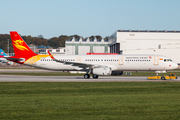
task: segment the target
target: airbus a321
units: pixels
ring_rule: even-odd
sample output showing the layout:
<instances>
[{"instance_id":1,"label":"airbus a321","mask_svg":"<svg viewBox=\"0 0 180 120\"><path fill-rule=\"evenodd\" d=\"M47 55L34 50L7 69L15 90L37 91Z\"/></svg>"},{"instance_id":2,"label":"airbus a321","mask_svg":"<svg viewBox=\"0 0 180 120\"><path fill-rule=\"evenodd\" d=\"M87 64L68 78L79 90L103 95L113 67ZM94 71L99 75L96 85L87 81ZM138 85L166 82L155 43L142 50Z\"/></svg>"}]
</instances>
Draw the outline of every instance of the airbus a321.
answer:
<instances>
[{"instance_id":1,"label":"airbus a321","mask_svg":"<svg viewBox=\"0 0 180 120\"><path fill-rule=\"evenodd\" d=\"M152 55L148 54L144 55L53 55L48 51L49 55L39 55L35 53L30 49L26 43L16 31L11 31L10 34L12 42L15 55L16 56L5 57L6 59L17 63L44 69L60 71L85 71L86 73L84 76L85 80L86 79L90 78L90 74L92 74L92 77L95 79L102 75L110 75L114 72L119 71L165 71L175 69L178 67L177 63L173 62L171 59L164 56L156 55Z\"/></svg>"}]
</instances>

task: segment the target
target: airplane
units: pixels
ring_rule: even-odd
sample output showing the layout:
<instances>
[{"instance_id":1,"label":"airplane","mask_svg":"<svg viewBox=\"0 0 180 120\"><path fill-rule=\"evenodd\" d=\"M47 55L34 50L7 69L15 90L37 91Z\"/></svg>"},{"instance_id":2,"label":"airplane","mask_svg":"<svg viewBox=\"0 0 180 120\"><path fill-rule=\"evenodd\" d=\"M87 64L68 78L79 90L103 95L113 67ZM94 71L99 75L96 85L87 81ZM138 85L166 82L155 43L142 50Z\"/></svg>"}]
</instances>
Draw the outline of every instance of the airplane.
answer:
<instances>
[{"instance_id":1,"label":"airplane","mask_svg":"<svg viewBox=\"0 0 180 120\"><path fill-rule=\"evenodd\" d=\"M178 67L177 63L173 62L171 59L164 56L158 55L152 55L148 54L144 55L95 55L52 55L48 50L48 55L39 55L35 53L30 49L26 43L16 31L10 31L11 40L13 45L14 53L15 51L15 56L5 57L6 59L17 63L35 67L38 68L50 70L61 71L85 71L86 73L84 76L85 79L89 79L91 74L94 79L97 79L99 75L100 76L110 75L114 72L119 71L150 71L163 72L169 70L175 69Z\"/></svg>"},{"instance_id":2,"label":"airplane","mask_svg":"<svg viewBox=\"0 0 180 120\"><path fill-rule=\"evenodd\" d=\"M1 49L0 50L0 62L7 63L7 60L4 58L2 57L7 56L5 52Z\"/></svg>"}]
</instances>

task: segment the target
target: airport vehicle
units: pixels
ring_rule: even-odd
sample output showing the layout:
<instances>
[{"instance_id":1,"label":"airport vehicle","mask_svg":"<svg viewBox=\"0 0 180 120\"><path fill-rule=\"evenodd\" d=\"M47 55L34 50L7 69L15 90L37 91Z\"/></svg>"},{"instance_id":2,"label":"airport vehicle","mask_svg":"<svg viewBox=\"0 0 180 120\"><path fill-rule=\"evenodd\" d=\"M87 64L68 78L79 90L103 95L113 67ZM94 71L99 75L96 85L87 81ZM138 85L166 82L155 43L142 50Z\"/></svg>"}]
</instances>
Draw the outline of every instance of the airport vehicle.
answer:
<instances>
[{"instance_id":1,"label":"airport vehicle","mask_svg":"<svg viewBox=\"0 0 180 120\"><path fill-rule=\"evenodd\" d=\"M52 55L49 51L49 55L39 55L33 52L28 46L18 33L15 31L11 31L10 34L15 54L15 56L8 57L4 57L8 60L13 61L17 63L35 67L44 69L60 71L85 71L86 73L83 77L87 79L90 78L90 73L94 79L98 78L99 75L110 75L114 72L119 71L163 71L175 69L179 66L174 62L170 59L166 57L157 55L148 55L150 54L142 55Z\"/></svg>"},{"instance_id":2,"label":"airport vehicle","mask_svg":"<svg viewBox=\"0 0 180 120\"><path fill-rule=\"evenodd\" d=\"M177 77L175 73L170 73L169 75L157 76L159 75L155 76L148 77L148 79L159 79L164 80L173 79L177 79Z\"/></svg>"}]
</instances>

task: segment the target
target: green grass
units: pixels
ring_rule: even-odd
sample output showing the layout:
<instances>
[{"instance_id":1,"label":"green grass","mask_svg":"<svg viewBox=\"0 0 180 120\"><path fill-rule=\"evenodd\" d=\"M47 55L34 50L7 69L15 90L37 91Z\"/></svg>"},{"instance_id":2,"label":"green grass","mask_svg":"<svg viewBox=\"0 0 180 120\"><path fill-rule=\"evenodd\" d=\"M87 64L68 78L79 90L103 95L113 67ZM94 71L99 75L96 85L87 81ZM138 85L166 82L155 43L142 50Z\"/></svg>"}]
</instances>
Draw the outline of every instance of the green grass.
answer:
<instances>
[{"instance_id":1,"label":"green grass","mask_svg":"<svg viewBox=\"0 0 180 120\"><path fill-rule=\"evenodd\" d=\"M180 82L116 82L86 83L43 83L39 82L33 83L26 82L22 83L8 83L0 83L0 120L10 119L29 120L29 119L44 120L60 119L65 120L110 120L114 119L119 120L161 120L170 120L180 119Z\"/></svg>"}]
</instances>

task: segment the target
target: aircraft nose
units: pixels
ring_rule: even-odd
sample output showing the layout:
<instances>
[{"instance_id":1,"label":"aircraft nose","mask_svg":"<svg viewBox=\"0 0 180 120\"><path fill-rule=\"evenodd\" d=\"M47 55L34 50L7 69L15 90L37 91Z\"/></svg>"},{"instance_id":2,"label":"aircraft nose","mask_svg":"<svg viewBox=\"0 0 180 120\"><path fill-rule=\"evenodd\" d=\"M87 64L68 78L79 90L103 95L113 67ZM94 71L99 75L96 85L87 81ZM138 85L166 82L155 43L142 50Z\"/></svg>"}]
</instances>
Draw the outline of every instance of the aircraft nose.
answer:
<instances>
[{"instance_id":1,"label":"aircraft nose","mask_svg":"<svg viewBox=\"0 0 180 120\"><path fill-rule=\"evenodd\" d=\"M179 65L177 64L176 64L177 65L176 67L177 69Z\"/></svg>"},{"instance_id":2,"label":"aircraft nose","mask_svg":"<svg viewBox=\"0 0 180 120\"><path fill-rule=\"evenodd\" d=\"M178 64L176 63L173 64L173 69L177 69L178 68Z\"/></svg>"},{"instance_id":3,"label":"aircraft nose","mask_svg":"<svg viewBox=\"0 0 180 120\"><path fill-rule=\"evenodd\" d=\"M173 62L167 66L169 66L169 69L174 70L172 69L177 69L178 68L178 64L174 62Z\"/></svg>"}]
</instances>

